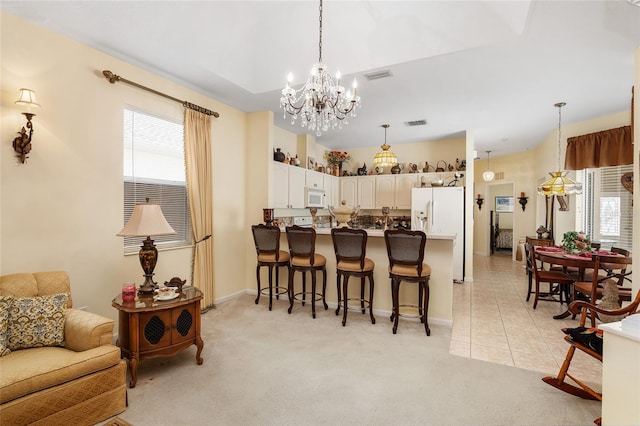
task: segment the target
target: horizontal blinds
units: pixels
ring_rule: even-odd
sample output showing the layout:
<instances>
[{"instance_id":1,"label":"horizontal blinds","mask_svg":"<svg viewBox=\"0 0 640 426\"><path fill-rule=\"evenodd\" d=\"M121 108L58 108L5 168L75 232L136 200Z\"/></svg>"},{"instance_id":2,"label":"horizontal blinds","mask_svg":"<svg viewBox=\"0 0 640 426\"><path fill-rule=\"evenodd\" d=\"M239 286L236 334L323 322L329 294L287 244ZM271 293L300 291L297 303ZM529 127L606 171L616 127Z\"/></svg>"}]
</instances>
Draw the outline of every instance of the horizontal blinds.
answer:
<instances>
[{"instance_id":1,"label":"horizontal blinds","mask_svg":"<svg viewBox=\"0 0 640 426\"><path fill-rule=\"evenodd\" d=\"M148 199L151 203L159 204L166 219L176 232L176 234L161 236L151 236L158 248L181 247L191 244L190 219L184 169L184 152L183 125L125 107L124 114L124 202L123 221L127 223L136 204L144 202ZM135 252L146 237L124 237L125 252Z\"/></svg>"},{"instance_id":2,"label":"horizontal blinds","mask_svg":"<svg viewBox=\"0 0 640 426\"><path fill-rule=\"evenodd\" d=\"M633 208L632 203L633 195L623 187L621 180L623 174L632 171L633 165L606 167L590 170L587 174L587 181L585 187L590 189L586 191L585 206L585 230L591 234L593 240L601 242L602 248L619 247L631 251L632 247L633 223Z\"/></svg>"}]
</instances>

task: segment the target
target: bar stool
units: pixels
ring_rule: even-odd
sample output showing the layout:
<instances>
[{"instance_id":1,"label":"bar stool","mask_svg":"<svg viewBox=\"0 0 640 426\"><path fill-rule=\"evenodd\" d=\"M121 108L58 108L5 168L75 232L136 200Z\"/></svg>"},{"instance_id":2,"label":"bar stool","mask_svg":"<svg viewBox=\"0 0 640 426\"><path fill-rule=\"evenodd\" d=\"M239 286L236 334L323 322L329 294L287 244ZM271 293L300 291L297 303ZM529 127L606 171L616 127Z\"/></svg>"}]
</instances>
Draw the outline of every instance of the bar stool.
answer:
<instances>
[{"instance_id":1,"label":"bar stool","mask_svg":"<svg viewBox=\"0 0 640 426\"><path fill-rule=\"evenodd\" d=\"M299 300L297 296L301 296L302 304L304 307L307 293L311 295L312 311L312 317L316 318L315 305L316 296L321 296L325 311L329 308L325 300L326 284L326 259L323 255L315 253L315 247L316 233L314 228L306 228L295 225L286 228L286 232L291 260L288 279L288 292L290 303L288 311L289 315L293 308L294 300ZM296 271L302 272L302 292L294 293L294 275ZM323 275L322 294L316 291L316 271L321 271ZM310 293L306 291L306 272L311 272L312 286Z\"/></svg>"},{"instance_id":2,"label":"bar stool","mask_svg":"<svg viewBox=\"0 0 640 426\"><path fill-rule=\"evenodd\" d=\"M343 228L333 228L331 231L336 259L338 305L335 314L339 315L341 300L344 304L344 308L342 326L346 325L348 306L348 300L359 300L362 314L366 312L365 305L368 306L372 324L376 324L372 309L374 289L374 282L373 273L375 264L372 260L366 257L367 232L361 229L350 229L345 227ZM361 281L360 299L348 299L348 281L351 276L360 277ZM365 300L365 279L367 276L369 280L369 298ZM342 287L341 291L341 278L343 278Z\"/></svg>"},{"instance_id":3,"label":"bar stool","mask_svg":"<svg viewBox=\"0 0 640 426\"><path fill-rule=\"evenodd\" d=\"M392 333L396 335L400 313L400 307L408 307L417 308L421 320L424 324L426 335L430 337L430 331L427 320L429 299L429 281L432 267L423 262L426 240L426 234L421 231L411 231L399 229L397 230L385 230L384 235L389 261L389 274L391 281L393 310L390 320L394 322ZM399 305L399 288L402 281L418 283L418 305Z\"/></svg>"},{"instance_id":4,"label":"bar stool","mask_svg":"<svg viewBox=\"0 0 640 426\"><path fill-rule=\"evenodd\" d=\"M257 297L254 304L258 304L261 295L268 290L269 298L269 310L272 310L273 285L272 282L273 270L275 267L276 275L275 295L278 300L280 294L288 293L288 288L279 286L279 267L285 267L290 268L290 255L285 251L279 249L280 239L280 228L276 226L271 226L261 224L252 226L252 232L257 254L257 265L256 269L257 285ZM260 270L262 266L268 267L269 277L269 282L268 287L261 287Z\"/></svg>"}]
</instances>

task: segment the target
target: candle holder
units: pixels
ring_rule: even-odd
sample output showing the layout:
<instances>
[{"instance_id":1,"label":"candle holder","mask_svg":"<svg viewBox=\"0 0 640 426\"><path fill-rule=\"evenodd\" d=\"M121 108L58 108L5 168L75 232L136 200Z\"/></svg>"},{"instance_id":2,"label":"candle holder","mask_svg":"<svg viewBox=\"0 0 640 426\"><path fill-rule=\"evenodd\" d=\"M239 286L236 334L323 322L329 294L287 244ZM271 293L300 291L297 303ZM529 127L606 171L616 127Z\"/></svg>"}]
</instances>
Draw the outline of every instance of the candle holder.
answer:
<instances>
[{"instance_id":1,"label":"candle holder","mask_svg":"<svg viewBox=\"0 0 640 426\"><path fill-rule=\"evenodd\" d=\"M518 197L519 203L521 206L523 211L525 211L526 204L528 203L528 197L520 196L522 197Z\"/></svg>"},{"instance_id":2,"label":"candle holder","mask_svg":"<svg viewBox=\"0 0 640 426\"><path fill-rule=\"evenodd\" d=\"M483 198L477 198L476 201L477 206L478 204L478 208L480 211L483 204L484 200Z\"/></svg>"},{"instance_id":3,"label":"candle holder","mask_svg":"<svg viewBox=\"0 0 640 426\"><path fill-rule=\"evenodd\" d=\"M273 222L274 216L274 209L272 208L264 208L263 211L263 220L267 226L271 226Z\"/></svg>"}]
</instances>

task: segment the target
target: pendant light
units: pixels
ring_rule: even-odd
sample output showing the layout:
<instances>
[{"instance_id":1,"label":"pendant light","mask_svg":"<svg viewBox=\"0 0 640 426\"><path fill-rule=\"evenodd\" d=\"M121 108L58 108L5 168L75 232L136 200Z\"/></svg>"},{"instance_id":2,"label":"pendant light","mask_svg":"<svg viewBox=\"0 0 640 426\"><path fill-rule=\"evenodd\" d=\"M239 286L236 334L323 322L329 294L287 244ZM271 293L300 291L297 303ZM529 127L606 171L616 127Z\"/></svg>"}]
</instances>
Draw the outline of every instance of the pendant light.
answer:
<instances>
[{"instance_id":1,"label":"pendant light","mask_svg":"<svg viewBox=\"0 0 640 426\"><path fill-rule=\"evenodd\" d=\"M387 128L391 126L388 124L383 124L382 126L385 130L385 139L384 143L381 147L382 151L378 152L375 156L373 162L373 166L381 169L385 168L389 168L399 164L396 156L393 152L389 151L390 146L386 143L387 141Z\"/></svg>"},{"instance_id":2,"label":"pendant light","mask_svg":"<svg viewBox=\"0 0 640 426\"><path fill-rule=\"evenodd\" d=\"M492 151L486 151L487 155L488 162L487 165L487 169L483 174L483 180L488 182L493 180L495 176L494 172L490 170L490 152Z\"/></svg>"},{"instance_id":3,"label":"pendant light","mask_svg":"<svg viewBox=\"0 0 640 426\"><path fill-rule=\"evenodd\" d=\"M538 186L537 191L538 195L546 195L544 196L582 194L582 183L576 182L565 176L567 172L560 169L561 124L561 108L567 104L564 102L560 102L553 105L558 108L558 144L557 167L557 172L549 172L551 178Z\"/></svg>"}]
</instances>

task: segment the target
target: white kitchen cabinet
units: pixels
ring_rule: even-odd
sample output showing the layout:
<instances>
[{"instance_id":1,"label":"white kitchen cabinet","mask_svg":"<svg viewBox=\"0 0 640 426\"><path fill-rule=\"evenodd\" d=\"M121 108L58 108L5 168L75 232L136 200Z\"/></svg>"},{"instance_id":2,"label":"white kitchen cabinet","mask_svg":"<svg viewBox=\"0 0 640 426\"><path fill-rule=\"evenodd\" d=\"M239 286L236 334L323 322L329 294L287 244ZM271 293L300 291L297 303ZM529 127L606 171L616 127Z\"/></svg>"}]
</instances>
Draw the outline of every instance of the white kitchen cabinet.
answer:
<instances>
[{"instance_id":1,"label":"white kitchen cabinet","mask_svg":"<svg viewBox=\"0 0 640 426\"><path fill-rule=\"evenodd\" d=\"M305 182L305 169L276 162L273 162L273 208L305 208L304 192Z\"/></svg>"},{"instance_id":2,"label":"white kitchen cabinet","mask_svg":"<svg viewBox=\"0 0 640 426\"><path fill-rule=\"evenodd\" d=\"M340 195L339 178L335 176L327 174L322 174L325 193L325 207L331 206L336 207L340 205Z\"/></svg>"},{"instance_id":3,"label":"white kitchen cabinet","mask_svg":"<svg viewBox=\"0 0 640 426\"><path fill-rule=\"evenodd\" d=\"M309 188L324 189L324 174L317 172L313 170L307 170L305 171L306 175L306 186Z\"/></svg>"},{"instance_id":4,"label":"white kitchen cabinet","mask_svg":"<svg viewBox=\"0 0 640 426\"><path fill-rule=\"evenodd\" d=\"M376 203L375 198L376 194L376 176L358 176L357 179L357 199L358 201L356 205L363 209L372 209L376 207Z\"/></svg>"},{"instance_id":5,"label":"white kitchen cabinet","mask_svg":"<svg viewBox=\"0 0 640 426\"><path fill-rule=\"evenodd\" d=\"M380 175L376 176L375 205L376 208L389 207L392 209L411 209L411 189L417 186L418 179L416 174L399 174L397 175Z\"/></svg>"},{"instance_id":6,"label":"white kitchen cabinet","mask_svg":"<svg viewBox=\"0 0 640 426\"><path fill-rule=\"evenodd\" d=\"M343 200L347 206L358 206L358 177L341 177L336 179L340 180L339 181L340 193L338 205L340 205Z\"/></svg>"}]
</instances>

